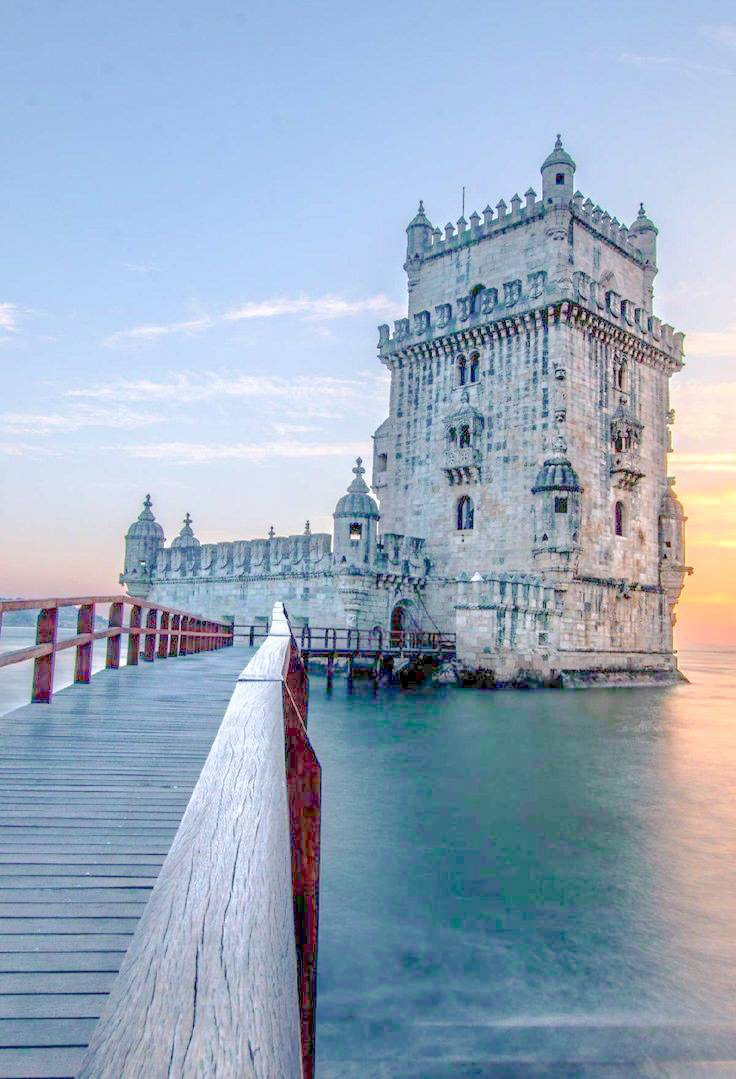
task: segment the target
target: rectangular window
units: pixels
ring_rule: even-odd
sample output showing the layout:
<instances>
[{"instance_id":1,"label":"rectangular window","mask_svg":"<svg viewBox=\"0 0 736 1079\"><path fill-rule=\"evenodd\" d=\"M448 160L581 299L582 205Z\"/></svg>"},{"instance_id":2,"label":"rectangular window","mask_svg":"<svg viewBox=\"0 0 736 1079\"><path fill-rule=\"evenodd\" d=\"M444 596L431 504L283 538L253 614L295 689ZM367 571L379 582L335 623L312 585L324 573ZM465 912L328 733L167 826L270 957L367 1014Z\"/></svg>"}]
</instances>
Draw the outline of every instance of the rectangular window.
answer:
<instances>
[{"instance_id":1,"label":"rectangular window","mask_svg":"<svg viewBox=\"0 0 736 1079\"><path fill-rule=\"evenodd\" d=\"M557 173L556 176L556 184L559 185L563 185L564 183L565 178L563 173Z\"/></svg>"},{"instance_id":2,"label":"rectangular window","mask_svg":"<svg viewBox=\"0 0 736 1079\"><path fill-rule=\"evenodd\" d=\"M568 510L568 497L555 497L555 514L567 514Z\"/></svg>"},{"instance_id":3,"label":"rectangular window","mask_svg":"<svg viewBox=\"0 0 736 1079\"><path fill-rule=\"evenodd\" d=\"M362 533L362 525L358 523L354 523L350 525L350 531L349 536L351 545L357 546L360 542Z\"/></svg>"}]
</instances>

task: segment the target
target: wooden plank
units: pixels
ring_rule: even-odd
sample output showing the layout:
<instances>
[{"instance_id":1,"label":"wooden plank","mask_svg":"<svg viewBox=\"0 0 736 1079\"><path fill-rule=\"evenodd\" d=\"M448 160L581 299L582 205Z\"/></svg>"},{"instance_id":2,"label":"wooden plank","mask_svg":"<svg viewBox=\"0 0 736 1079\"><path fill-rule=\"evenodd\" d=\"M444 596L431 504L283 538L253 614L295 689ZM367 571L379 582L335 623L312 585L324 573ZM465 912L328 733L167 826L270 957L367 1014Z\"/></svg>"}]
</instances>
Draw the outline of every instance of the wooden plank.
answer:
<instances>
[{"instance_id":1,"label":"wooden plank","mask_svg":"<svg viewBox=\"0 0 736 1079\"><path fill-rule=\"evenodd\" d=\"M245 656L230 649L181 658L176 664L148 665L93 676L89 682L57 692L51 705L31 705L0 719L3 754L0 763L0 1048L0 1076L71 1076L77 1071L92 1028L111 987L213 741Z\"/></svg>"},{"instance_id":2,"label":"wooden plank","mask_svg":"<svg viewBox=\"0 0 736 1079\"><path fill-rule=\"evenodd\" d=\"M26 1047L20 1049L0 1048L0 1079L17 1079L21 1076L25 1079L69 1079L76 1074L86 1042L76 1046L55 1046L50 1048Z\"/></svg>"},{"instance_id":3,"label":"wooden plank","mask_svg":"<svg viewBox=\"0 0 736 1079\"><path fill-rule=\"evenodd\" d=\"M156 1077L194 1075L205 1060L207 1073L236 1076L271 1075L291 1079L301 1075L301 1055L284 748L281 675L289 642L285 637L282 646L271 650L272 665L257 667L261 678L270 671L277 680L239 683L103 1013L78 1076L116 1079L123 1074Z\"/></svg>"}]
</instances>

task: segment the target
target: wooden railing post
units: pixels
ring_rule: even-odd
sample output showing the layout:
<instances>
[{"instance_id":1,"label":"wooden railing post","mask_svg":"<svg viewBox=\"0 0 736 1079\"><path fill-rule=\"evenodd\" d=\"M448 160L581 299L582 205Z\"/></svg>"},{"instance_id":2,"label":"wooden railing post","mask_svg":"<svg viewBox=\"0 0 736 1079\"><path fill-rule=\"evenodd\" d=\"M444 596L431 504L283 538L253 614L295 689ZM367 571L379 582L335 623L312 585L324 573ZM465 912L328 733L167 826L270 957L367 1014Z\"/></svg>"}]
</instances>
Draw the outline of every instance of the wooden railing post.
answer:
<instances>
[{"instance_id":1,"label":"wooden railing post","mask_svg":"<svg viewBox=\"0 0 736 1079\"><path fill-rule=\"evenodd\" d=\"M172 618L170 641L169 642L169 655L175 657L179 655L180 647L180 642L181 616L175 613Z\"/></svg>"},{"instance_id":2,"label":"wooden railing post","mask_svg":"<svg viewBox=\"0 0 736 1079\"><path fill-rule=\"evenodd\" d=\"M119 1075L152 1079L206 1075L250 1079L313 1079L319 856L320 768L306 734L307 685L305 672L281 605L276 606L271 633L242 673L181 822L92 1034L77 1079L118 1079Z\"/></svg>"},{"instance_id":3,"label":"wooden railing post","mask_svg":"<svg viewBox=\"0 0 736 1079\"><path fill-rule=\"evenodd\" d=\"M144 661L149 662L153 662L156 657L156 636L158 613L157 609L154 607L149 609L146 618L146 628L144 648Z\"/></svg>"},{"instance_id":4,"label":"wooden railing post","mask_svg":"<svg viewBox=\"0 0 736 1079\"><path fill-rule=\"evenodd\" d=\"M77 645L76 651L74 683L90 683L93 653L93 641ZM77 634L90 634L94 633L95 613L95 603L80 605L77 622Z\"/></svg>"},{"instance_id":5,"label":"wooden railing post","mask_svg":"<svg viewBox=\"0 0 736 1079\"><path fill-rule=\"evenodd\" d=\"M170 616L168 611L162 611L160 619L159 630L159 635L157 655L158 658L167 658L169 654L169 626Z\"/></svg>"},{"instance_id":6,"label":"wooden railing post","mask_svg":"<svg viewBox=\"0 0 736 1079\"><path fill-rule=\"evenodd\" d=\"M119 669L121 646L121 632L107 638L106 667L109 669ZM109 609L108 629L121 629L123 622L123 608L124 606L122 602L112 602Z\"/></svg>"},{"instance_id":7,"label":"wooden railing post","mask_svg":"<svg viewBox=\"0 0 736 1079\"><path fill-rule=\"evenodd\" d=\"M140 648L140 637L139 633L135 631L140 629L142 621L142 607L136 604L131 607L129 619L129 629L127 649L127 666L138 665Z\"/></svg>"},{"instance_id":8,"label":"wooden railing post","mask_svg":"<svg viewBox=\"0 0 736 1079\"><path fill-rule=\"evenodd\" d=\"M31 700L35 703L49 703L53 694L53 682L55 659L54 647L56 642L58 619L58 607L40 609L37 621L36 644L49 644L53 647L48 654L37 658L34 662L33 686Z\"/></svg>"}]
</instances>

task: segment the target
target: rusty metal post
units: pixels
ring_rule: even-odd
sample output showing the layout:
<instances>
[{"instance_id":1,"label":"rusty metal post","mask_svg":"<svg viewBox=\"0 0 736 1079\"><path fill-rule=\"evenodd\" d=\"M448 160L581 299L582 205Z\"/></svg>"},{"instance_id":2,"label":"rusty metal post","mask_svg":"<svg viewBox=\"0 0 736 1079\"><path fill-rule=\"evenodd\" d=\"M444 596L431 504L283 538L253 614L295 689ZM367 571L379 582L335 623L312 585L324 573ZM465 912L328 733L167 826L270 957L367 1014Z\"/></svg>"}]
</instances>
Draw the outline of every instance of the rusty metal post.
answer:
<instances>
[{"instance_id":1,"label":"rusty metal post","mask_svg":"<svg viewBox=\"0 0 736 1079\"><path fill-rule=\"evenodd\" d=\"M39 613L37 621L36 644L49 644L53 647L49 654L37 658L34 662L34 669L32 695L31 699L33 703L49 703L53 694L53 682L55 659L55 650L58 620L58 607L42 608Z\"/></svg>"},{"instance_id":2,"label":"rusty metal post","mask_svg":"<svg viewBox=\"0 0 736 1079\"><path fill-rule=\"evenodd\" d=\"M121 634L119 631L116 635L108 637L107 643L106 662L107 669L118 669L120 663L121 641ZM123 608L124 606L122 602L115 602L110 605L109 611L108 624L108 629L121 629L123 622Z\"/></svg>"},{"instance_id":3,"label":"rusty metal post","mask_svg":"<svg viewBox=\"0 0 736 1079\"><path fill-rule=\"evenodd\" d=\"M139 659L140 644L139 633L135 631L140 629L142 621L142 608L138 605L133 605L130 610L128 639L127 650L127 666L138 665Z\"/></svg>"},{"instance_id":4,"label":"rusty metal post","mask_svg":"<svg viewBox=\"0 0 736 1079\"><path fill-rule=\"evenodd\" d=\"M353 689L353 665L354 657L352 653L348 657L347 685L348 692L351 693Z\"/></svg>"},{"instance_id":5,"label":"rusty metal post","mask_svg":"<svg viewBox=\"0 0 736 1079\"><path fill-rule=\"evenodd\" d=\"M78 645L76 649L74 682L86 684L90 682L93 653L93 641ZM95 612L95 603L80 605L77 622L77 634L90 634L94 632Z\"/></svg>"},{"instance_id":6,"label":"rusty metal post","mask_svg":"<svg viewBox=\"0 0 736 1079\"><path fill-rule=\"evenodd\" d=\"M144 644L144 661L149 662L153 662L156 657L156 634L157 628L158 612L156 608L149 608L146 618L146 630Z\"/></svg>"}]
</instances>

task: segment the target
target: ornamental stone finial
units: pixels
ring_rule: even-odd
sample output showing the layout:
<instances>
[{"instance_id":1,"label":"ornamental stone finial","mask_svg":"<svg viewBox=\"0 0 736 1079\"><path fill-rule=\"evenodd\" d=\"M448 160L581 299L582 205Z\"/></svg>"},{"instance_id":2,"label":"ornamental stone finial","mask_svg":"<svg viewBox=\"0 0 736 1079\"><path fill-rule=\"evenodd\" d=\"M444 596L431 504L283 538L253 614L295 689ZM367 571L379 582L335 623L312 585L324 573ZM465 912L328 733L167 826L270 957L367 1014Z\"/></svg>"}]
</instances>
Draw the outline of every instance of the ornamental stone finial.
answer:
<instances>
[{"instance_id":1,"label":"ornamental stone finial","mask_svg":"<svg viewBox=\"0 0 736 1079\"><path fill-rule=\"evenodd\" d=\"M275 536L275 530L273 525L270 525L268 533L268 538L272 540Z\"/></svg>"},{"instance_id":2,"label":"ornamental stone finial","mask_svg":"<svg viewBox=\"0 0 736 1079\"><path fill-rule=\"evenodd\" d=\"M193 520L188 510L183 521L184 526L188 529L191 525Z\"/></svg>"},{"instance_id":3,"label":"ornamental stone finial","mask_svg":"<svg viewBox=\"0 0 736 1079\"><path fill-rule=\"evenodd\" d=\"M304 535L306 536L310 536L311 534L311 527L310 522L308 519L305 524L304 531Z\"/></svg>"}]
</instances>

